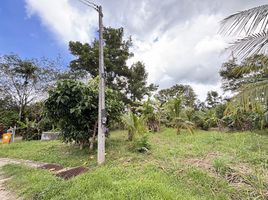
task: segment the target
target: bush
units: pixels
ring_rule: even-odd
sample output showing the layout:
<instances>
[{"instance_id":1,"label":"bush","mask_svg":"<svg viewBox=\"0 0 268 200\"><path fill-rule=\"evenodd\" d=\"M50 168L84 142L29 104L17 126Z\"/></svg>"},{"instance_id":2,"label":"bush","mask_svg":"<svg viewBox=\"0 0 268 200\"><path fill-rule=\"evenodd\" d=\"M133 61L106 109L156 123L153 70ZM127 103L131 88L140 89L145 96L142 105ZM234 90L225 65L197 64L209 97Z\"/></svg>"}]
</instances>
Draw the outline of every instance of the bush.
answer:
<instances>
[{"instance_id":1,"label":"bush","mask_svg":"<svg viewBox=\"0 0 268 200\"><path fill-rule=\"evenodd\" d=\"M147 132L145 124L145 121L143 117L139 117L136 113L135 115L132 111L129 111L129 112L123 115L122 120L123 123L125 128L128 130L128 139L129 141L133 141L134 138L142 135Z\"/></svg>"},{"instance_id":2,"label":"bush","mask_svg":"<svg viewBox=\"0 0 268 200\"><path fill-rule=\"evenodd\" d=\"M148 152L150 150L151 146L149 142L149 133L148 135L147 133L137 138L133 141L132 149L139 152L144 153Z\"/></svg>"},{"instance_id":3,"label":"bush","mask_svg":"<svg viewBox=\"0 0 268 200\"><path fill-rule=\"evenodd\" d=\"M49 98L46 100L45 105L47 116L50 120L55 122L61 130L63 138L65 142L70 142L74 141L82 146L89 143L89 139L94 137L97 132L98 106L98 79L93 79L87 84L79 81L69 80L65 80L57 82L57 87L53 90L49 92ZM116 92L110 89L106 89L106 112L108 124L113 122L119 120L121 113L123 109L123 105L121 101L120 101Z\"/></svg>"},{"instance_id":4,"label":"bush","mask_svg":"<svg viewBox=\"0 0 268 200\"><path fill-rule=\"evenodd\" d=\"M19 128L18 129L21 135L23 140L40 140L41 138L41 130L39 129L38 122L37 124L35 120L34 121L30 121L27 117L25 121L26 122L22 122L18 121Z\"/></svg>"},{"instance_id":5,"label":"bush","mask_svg":"<svg viewBox=\"0 0 268 200\"><path fill-rule=\"evenodd\" d=\"M235 130L233 131L240 130L244 131L248 130L251 130L262 129L266 127L267 123L264 109L258 104L250 104L242 106L242 105L236 106L238 105L234 104L230 103L226 109L225 111L225 115L223 118L224 123L231 129L229 130Z\"/></svg>"},{"instance_id":6,"label":"bush","mask_svg":"<svg viewBox=\"0 0 268 200\"><path fill-rule=\"evenodd\" d=\"M14 102L10 101L12 100L8 98L0 98L0 125L4 127L4 129L8 129L9 127L13 127L16 123L19 117L18 113L18 109Z\"/></svg>"}]
</instances>

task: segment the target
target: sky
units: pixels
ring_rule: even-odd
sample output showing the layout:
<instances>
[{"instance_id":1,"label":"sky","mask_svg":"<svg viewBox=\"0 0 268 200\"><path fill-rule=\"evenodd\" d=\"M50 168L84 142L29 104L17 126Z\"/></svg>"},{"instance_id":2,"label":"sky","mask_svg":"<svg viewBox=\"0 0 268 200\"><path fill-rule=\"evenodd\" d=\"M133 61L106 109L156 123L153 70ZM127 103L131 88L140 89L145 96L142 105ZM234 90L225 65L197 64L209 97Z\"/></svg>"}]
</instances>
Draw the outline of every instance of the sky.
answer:
<instances>
[{"instance_id":1,"label":"sky","mask_svg":"<svg viewBox=\"0 0 268 200\"><path fill-rule=\"evenodd\" d=\"M123 26L126 38L132 36L134 45L131 49L135 56L128 62L129 66L135 61L143 61L149 74L149 82L158 84L160 89L169 87L175 84L191 84L201 101L205 99L208 90L220 90L220 78L218 72L222 63L228 60L228 56L224 50L231 41L218 33L220 21L228 15L247 9L267 3L266 0L186 0L95 0L94 2L103 6L104 20L104 25L118 28ZM45 57L54 59L60 56L64 61L66 67L72 58L68 49L68 41L92 42L95 37L98 24L98 17L96 11L83 5L77 0L0 0L0 54L16 53L24 58L36 58Z\"/></svg>"}]
</instances>

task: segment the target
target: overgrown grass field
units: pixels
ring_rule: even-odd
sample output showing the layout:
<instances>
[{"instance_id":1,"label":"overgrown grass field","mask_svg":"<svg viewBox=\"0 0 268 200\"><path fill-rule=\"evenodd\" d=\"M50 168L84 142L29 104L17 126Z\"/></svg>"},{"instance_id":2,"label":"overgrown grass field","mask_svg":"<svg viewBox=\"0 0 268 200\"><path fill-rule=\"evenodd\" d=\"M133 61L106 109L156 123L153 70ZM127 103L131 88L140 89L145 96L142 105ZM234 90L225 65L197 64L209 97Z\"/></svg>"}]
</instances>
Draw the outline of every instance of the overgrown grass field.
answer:
<instances>
[{"instance_id":1,"label":"overgrown grass field","mask_svg":"<svg viewBox=\"0 0 268 200\"><path fill-rule=\"evenodd\" d=\"M85 165L91 167L90 171L67 181L57 178L48 171L28 168L23 166L11 165L3 167L4 172L13 177L8 183L8 187L19 195L29 199L134 199L213 199L268 199L268 135L251 132L237 133L226 133L198 131L193 134L184 133L177 135L174 129L164 129L160 133L150 134L150 140L151 148L149 153L137 153L130 149L131 144L126 141L127 135L126 131L118 131L112 132L110 137L107 141L107 161L104 166L96 167L96 152L89 154L88 149L80 150L76 147L64 144L59 141L45 142L38 141L20 142L9 145L0 145L0 157L6 157L35 160L61 164L65 166L72 166Z\"/></svg>"}]
</instances>

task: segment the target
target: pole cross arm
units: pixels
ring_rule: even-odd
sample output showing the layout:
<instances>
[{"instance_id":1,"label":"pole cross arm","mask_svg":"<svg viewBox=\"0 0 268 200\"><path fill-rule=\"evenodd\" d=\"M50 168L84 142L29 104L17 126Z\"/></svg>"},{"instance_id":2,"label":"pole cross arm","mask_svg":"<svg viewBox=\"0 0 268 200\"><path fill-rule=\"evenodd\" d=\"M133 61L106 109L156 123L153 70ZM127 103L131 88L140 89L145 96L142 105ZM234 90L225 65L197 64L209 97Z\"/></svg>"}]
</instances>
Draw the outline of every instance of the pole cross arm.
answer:
<instances>
[{"instance_id":1,"label":"pole cross arm","mask_svg":"<svg viewBox=\"0 0 268 200\"><path fill-rule=\"evenodd\" d=\"M94 9L98 12L100 12L101 11L100 6L94 3L87 0L79 0L80 2ZM103 15L102 12L99 14Z\"/></svg>"}]
</instances>

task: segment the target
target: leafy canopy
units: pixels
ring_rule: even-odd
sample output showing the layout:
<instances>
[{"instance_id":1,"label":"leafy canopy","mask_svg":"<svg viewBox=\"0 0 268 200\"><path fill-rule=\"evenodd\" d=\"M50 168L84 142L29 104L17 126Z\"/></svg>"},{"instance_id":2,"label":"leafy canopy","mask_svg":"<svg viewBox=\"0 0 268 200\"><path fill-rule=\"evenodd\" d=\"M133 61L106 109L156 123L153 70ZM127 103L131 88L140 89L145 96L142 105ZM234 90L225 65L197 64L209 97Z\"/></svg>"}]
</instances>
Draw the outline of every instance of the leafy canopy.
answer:
<instances>
[{"instance_id":1,"label":"leafy canopy","mask_svg":"<svg viewBox=\"0 0 268 200\"><path fill-rule=\"evenodd\" d=\"M163 104L181 95L185 97L184 98L182 104L183 107L194 107L194 106L196 99L196 95L192 87L189 85L187 85L177 84L169 88L160 90L155 96L155 98L161 102L161 104Z\"/></svg>"},{"instance_id":2,"label":"leafy canopy","mask_svg":"<svg viewBox=\"0 0 268 200\"><path fill-rule=\"evenodd\" d=\"M25 117L25 107L35 101L40 100L44 97L47 90L55 83L56 75L55 70L51 67L51 63L45 61L39 62L36 60L22 60L19 56L15 55L4 55L0 57L0 96L5 97L11 98L14 103L18 106L19 110L19 120L23 120Z\"/></svg>"},{"instance_id":3,"label":"leafy canopy","mask_svg":"<svg viewBox=\"0 0 268 200\"><path fill-rule=\"evenodd\" d=\"M243 60L240 64L236 63L235 58L226 63L224 63L221 69L220 74L222 78L223 85L222 86L225 91L230 91L238 93L238 96L251 99L252 102L256 100L264 102L267 101L268 95L268 56L264 55L253 55Z\"/></svg>"},{"instance_id":4,"label":"leafy canopy","mask_svg":"<svg viewBox=\"0 0 268 200\"><path fill-rule=\"evenodd\" d=\"M49 92L49 98L46 100L45 105L48 117L53 121L56 122L61 129L64 141L67 142L75 141L81 144L88 143L89 138L93 136L94 132L94 128L98 118L98 79L93 79L87 84L79 81L69 80L65 80L57 82L57 87ZM108 124L114 122L112 121L118 120L123 109L123 104L118 98L118 93L108 88L107 88L105 92L106 96L106 104Z\"/></svg>"},{"instance_id":5,"label":"leafy canopy","mask_svg":"<svg viewBox=\"0 0 268 200\"><path fill-rule=\"evenodd\" d=\"M127 104L135 102L137 100L141 100L144 96L149 94L152 91L156 90L157 87L155 85L151 85L147 86L148 73L146 72L144 64L140 62L134 63L130 68L127 66L127 62L134 54L130 52L130 48L132 45L132 41L130 37L126 40L123 39L124 33L123 28L115 29L110 27L104 29L104 61L106 77L106 83L111 89L119 91L121 95L121 99ZM70 66L72 71L84 71L88 72L90 76L94 78L98 76L99 72L98 70L99 68L99 42L96 38L91 45L87 43L83 44L79 42L70 42L69 45L70 52L77 58L70 62Z\"/></svg>"}]
</instances>

